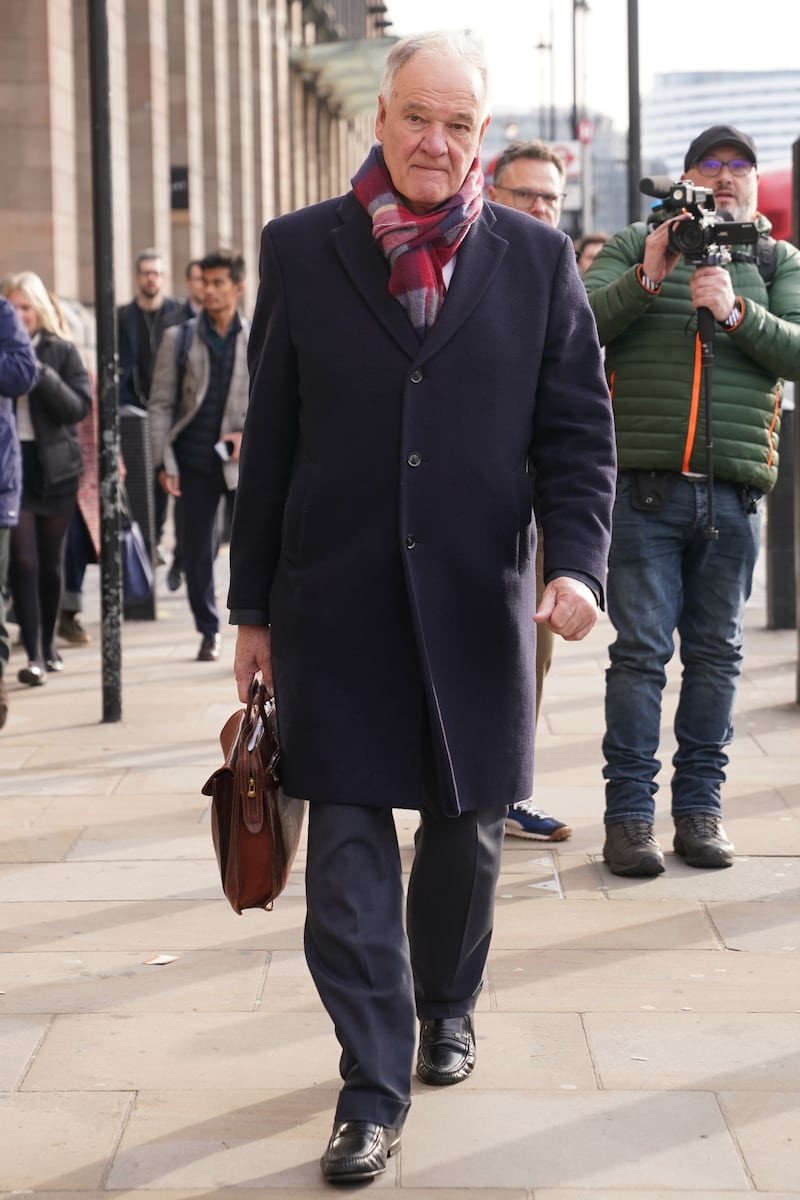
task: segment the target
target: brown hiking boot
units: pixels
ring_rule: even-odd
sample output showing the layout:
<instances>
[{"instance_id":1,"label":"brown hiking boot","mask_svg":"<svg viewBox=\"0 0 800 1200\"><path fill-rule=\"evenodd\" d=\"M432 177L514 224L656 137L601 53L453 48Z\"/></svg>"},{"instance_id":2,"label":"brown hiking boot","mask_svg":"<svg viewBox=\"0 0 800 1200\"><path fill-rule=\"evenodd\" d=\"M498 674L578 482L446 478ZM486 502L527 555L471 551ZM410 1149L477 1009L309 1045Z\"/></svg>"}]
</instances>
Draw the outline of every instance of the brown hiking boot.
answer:
<instances>
[{"instance_id":1,"label":"brown hiking boot","mask_svg":"<svg viewBox=\"0 0 800 1200\"><path fill-rule=\"evenodd\" d=\"M653 827L650 823L639 820L633 820L606 826L606 836L603 851L603 857L611 872L619 876L650 877L662 873L665 868L663 853L653 835Z\"/></svg>"},{"instance_id":2,"label":"brown hiking boot","mask_svg":"<svg viewBox=\"0 0 800 1200\"><path fill-rule=\"evenodd\" d=\"M718 814L701 811L687 814L675 819L675 833L673 845L675 852L683 857L688 865L699 868L718 869L732 866L734 859L734 846L728 839Z\"/></svg>"}]
</instances>

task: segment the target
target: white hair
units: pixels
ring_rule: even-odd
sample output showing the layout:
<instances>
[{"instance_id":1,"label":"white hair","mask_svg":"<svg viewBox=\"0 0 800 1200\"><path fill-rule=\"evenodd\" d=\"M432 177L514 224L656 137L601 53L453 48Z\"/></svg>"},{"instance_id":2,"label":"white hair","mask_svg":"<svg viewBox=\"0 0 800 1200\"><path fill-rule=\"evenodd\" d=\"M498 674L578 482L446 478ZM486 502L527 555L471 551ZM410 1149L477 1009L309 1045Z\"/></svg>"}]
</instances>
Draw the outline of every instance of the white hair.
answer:
<instances>
[{"instance_id":1,"label":"white hair","mask_svg":"<svg viewBox=\"0 0 800 1200\"><path fill-rule=\"evenodd\" d=\"M436 54L459 60L476 71L481 81L481 94L479 98L482 117L488 113L490 86L489 71L482 42L478 36L468 29L456 30L439 30L410 35L396 42L392 47L387 57L380 85L380 94L385 102L389 100L398 71L418 53Z\"/></svg>"}]
</instances>

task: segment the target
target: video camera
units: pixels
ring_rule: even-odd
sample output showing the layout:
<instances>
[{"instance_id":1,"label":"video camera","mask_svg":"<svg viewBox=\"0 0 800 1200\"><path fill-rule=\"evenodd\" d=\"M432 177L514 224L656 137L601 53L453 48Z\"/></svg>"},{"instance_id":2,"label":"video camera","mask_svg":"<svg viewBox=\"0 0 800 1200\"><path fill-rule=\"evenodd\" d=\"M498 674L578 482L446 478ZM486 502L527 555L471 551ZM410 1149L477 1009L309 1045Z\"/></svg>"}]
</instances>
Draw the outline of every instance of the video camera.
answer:
<instances>
[{"instance_id":1,"label":"video camera","mask_svg":"<svg viewBox=\"0 0 800 1200\"><path fill-rule=\"evenodd\" d=\"M671 253L680 253L692 265L723 265L731 260L731 245L754 245L759 239L758 229L754 221L737 222L724 210L716 211L713 189L698 186L688 179L673 181L666 175L642 179L639 186L642 193L659 199L663 202L652 210L650 227L655 228L681 213L688 212L692 219L674 223L669 232L668 248Z\"/></svg>"}]
</instances>

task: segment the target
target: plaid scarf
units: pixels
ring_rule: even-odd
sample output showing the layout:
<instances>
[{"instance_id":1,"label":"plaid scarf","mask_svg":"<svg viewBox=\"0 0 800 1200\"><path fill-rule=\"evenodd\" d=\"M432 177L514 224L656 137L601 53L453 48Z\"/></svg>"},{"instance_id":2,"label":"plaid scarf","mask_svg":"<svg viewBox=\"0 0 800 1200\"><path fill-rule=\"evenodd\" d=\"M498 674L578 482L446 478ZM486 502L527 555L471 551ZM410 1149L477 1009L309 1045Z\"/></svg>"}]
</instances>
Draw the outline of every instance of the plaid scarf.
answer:
<instances>
[{"instance_id":1,"label":"plaid scarf","mask_svg":"<svg viewBox=\"0 0 800 1200\"><path fill-rule=\"evenodd\" d=\"M441 308L446 291L441 269L455 253L481 211L483 202L483 177L477 156L459 191L431 212L419 215L411 212L395 190L384 160L382 145L376 143L352 181L355 197L372 219L373 237L390 265L389 291L405 308L415 330L421 339L432 326Z\"/></svg>"}]
</instances>

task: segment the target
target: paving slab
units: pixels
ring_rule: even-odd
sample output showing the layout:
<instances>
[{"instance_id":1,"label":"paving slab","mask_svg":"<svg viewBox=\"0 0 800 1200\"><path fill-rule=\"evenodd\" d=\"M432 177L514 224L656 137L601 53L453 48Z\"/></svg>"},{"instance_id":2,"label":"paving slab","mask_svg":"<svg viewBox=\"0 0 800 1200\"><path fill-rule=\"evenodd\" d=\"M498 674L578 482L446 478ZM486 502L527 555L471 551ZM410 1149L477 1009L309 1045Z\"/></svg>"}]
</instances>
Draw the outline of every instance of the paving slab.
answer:
<instances>
[{"instance_id":1,"label":"paving slab","mask_svg":"<svg viewBox=\"0 0 800 1200\"><path fill-rule=\"evenodd\" d=\"M705 950L511 949L492 948L487 973L497 1009L505 1011L623 1012L640 1010L791 1014L800 1010L799 968L795 957L736 953L719 950Z\"/></svg>"},{"instance_id":2,"label":"paving slab","mask_svg":"<svg viewBox=\"0 0 800 1200\"><path fill-rule=\"evenodd\" d=\"M14 1090L19 1084L27 1068L47 1033L51 1022L50 1016L41 1014L25 1015L13 1015L8 1012L5 1002L6 997L4 991L0 996L0 1084L0 1093Z\"/></svg>"},{"instance_id":3,"label":"paving slab","mask_svg":"<svg viewBox=\"0 0 800 1200\"><path fill-rule=\"evenodd\" d=\"M175 861L128 861L111 863L38 863L15 866L0 866L0 904L21 899L20 876L24 870L25 882L24 896L28 900L94 900L195 898L204 900L218 898L219 886L216 864L204 859Z\"/></svg>"},{"instance_id":4,"label":"paving slab","mask_svg":"<svg viewBox=\"0 0 800 1200\"><path fill-rule=\"evenodd\" d=\"M465 1190L495 1184L500 1177L508 1185L536 1189L546 1187L625 1188L633 1198L656 1177L665 1187L680 1190L691 1179L693 1188L750 1189L747 1175L715 1097L697 1092L656 1093L641 1089L634 1092L495 1092L488 1107L479 1094L427 1094L412 1111L403 1137L403 1186L462 1186Z\"/></svg>"},{"instance_id":5,"label":"paving slab","mask_svg":"<svg viewBox=\"0 0 800 1200\"><path fill-rule=\"evenodd\" d=\"M800 952L800 908L795 900L787 899L756 903L734 901L729 903L711 903L706 906L708 916L726 947L732 950L757 952L781 955Z\"/></svg>"},{"instance_id":6,"label":"paving slab","mask_svg":"<svg viewBox=\"0 0 800 1200\"><path fill-rule=\"evenodd\" d=\"M492 946L493 950L531 948L657 950L686 948L717 949L722 947L723 940L705 906L697 902L682 900L641 900L635 905L624 905L568 897L565 902L551 905L544 912L539 906L532 912L530 904L542 894L523 895L518 902L505 903L504 873L501 877Z\"/></svg>"},{"instance_id":7,"label":"paving slab","mask_svg":"<svg viewBox=\"0 0 800 1200\"><path fill-rule=\"evenodd\" d=\"M745 1013L651 1012L588 1013L583 1020L601 1087L609 1089L695 1089L709 1092L732 1091L779 1093L800 1091L800 1012L761 1014Z\"/></svg>"},{"instance_id":8,"label":"paving slab","mask_svg":"<svg viewBox=\"0 0 800 1200\"><path fill-rule=\"evenodd\" d=\"M301 892L303 883L297 882L297 895L281 897L281 903L270 912L251 910L238 916L219 893L204 900L86 901L18 901L0 906L0 944L5 952L32 950L110 951L143 950L168 946L178 950L243 949L276 949L302 946L302 931L305 909Z\"/></svg>"},{"instance_id":9,"label":"paving slab","mask_svg":"<svg viewBox=\"0 0 800 1200\"><path fill-rule=\"evenodd\" d=\"M2 1160L3 1187L37 1193L40 1188L63 1189L74 1196L102 1187L134 1096L109 1091L102 1094L68 1091L60 1093L30 1094L18 1092L0 1097L0 1143L3 1147Z\"/></svg>"},{"instance_id":10,"label":"paving slab","mask_svg":"<svg viewBox=\"0 0 800 1200\"><path fill-rule=\"evenodd\" d=\"M257 1007L266 983L269 955L261 951L185 951L176 955L169 943L152 943L140 953L23 953L3 955L3 1011L53 1014L111 1012L250 1011ZM175 961L156 963L151 960L166 957Z\"/></svg>"},{"instance_id":11,"label":"paving slab","mask_svg":"<svg viewBox=\"0 0 800 1200\"><path fill-rule=\"evenodd\" d=\"M766 1190L794 1189L800 1193L800 1092L724 1092L720 1096L722 1109L739 1144L759 1195Z\"/></svg>"},{"instance_id":12,"label":"paving slab","mask_svg":"<svg viewBox=\"0 0 800 1200\"><path fill-rule=\"evenodd\" d=\"M148 1012L120 1015L105 1013L56 1016L22 1086L28 1091L99 1090L217 1090L223 1080L235 1079L238 1087L258 1089L268 1083L273 1088L291 1089L325 1084L336 1088L339 1052L329 1020L324 1013L267 1014L252 1012Z\"/></svg>"}]
</instances>

